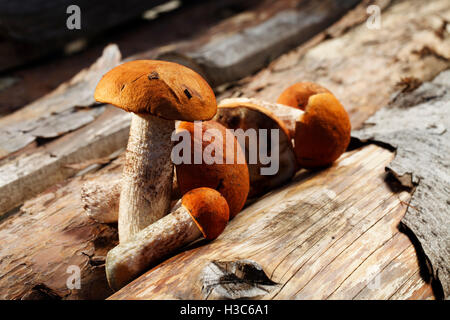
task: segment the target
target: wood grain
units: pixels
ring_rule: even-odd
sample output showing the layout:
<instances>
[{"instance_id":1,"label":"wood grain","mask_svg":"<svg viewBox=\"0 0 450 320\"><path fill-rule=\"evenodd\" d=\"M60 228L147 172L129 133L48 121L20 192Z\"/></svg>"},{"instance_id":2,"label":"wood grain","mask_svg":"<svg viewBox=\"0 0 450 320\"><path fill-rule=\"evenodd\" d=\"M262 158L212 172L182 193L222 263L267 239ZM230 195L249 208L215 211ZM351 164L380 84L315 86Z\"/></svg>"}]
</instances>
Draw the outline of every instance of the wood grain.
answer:
<instances>
[{"instance_id":1,"label":"wood grain","mask_svg":"<svg viewBox=\"0 0 450 320\"><path fill-rule=\"evenodd\" d=\"M241 29L231 26L226 29L235 31L227 34L217 35L212 31L192 42L178 44L158 50L157 58L177 62L188 66L201 73L213 87L225 83L238 80L259 70L272 60L307 40L330 25L341 17L346 12L357 4L359 0L334 1L328 0L318 2L316 1L305 0L285 2L281 1L268 7L262 7L245 16L246 27ZM234 20L239 21L237 16Z\"/></svg>"},{"instance_id":2,"label":"wood grain","mask_svg":"<svg viewBox=\"0 0 450 320\"><path fill-rule=\"evenodd\" d=\"M397 228L406 208L401 201L409 200L410 194L404 191L395 192L389 188L385 181L384 167L393 159L391 152L376 146L369 146L346 154L332 167L321 172L311 173L300 172L293 183L272 192L248 207L231 222L223 234L213 242L182 252L151 270L113 295L109 299L156 299L163 298L186 299L203 299L201 270L212 261L249 259L258 263L272 281L279 285L262 299L315 299L338 298L348 299L369 298L394 298L401 286L407 286L425 290L421 298L432 298L431 286L419 278L411 278L419 269L412 244ZM404 275L395 277L387 275L394 273ZM378 276L379 282L372 280Z\"/></svg>"},{"instance_id":3,"label":"wood grain","mask_svg":"<svg viewBox=\"0 0 450 320\"><path fill-rule=\"evenodd\" d=\"M407 201L410 194L393 192L384 182L384 166L393 158L391 153L378 147L370 146L343 155L335 166L320 172L300 172L291 184L269 194L249 207L230 223L225 235L212 243L186 251L165 262L111 298L176 297L202 297L201 286L197 281L202 265L216 258L229 260L249 257L257 261L272 280L280 284L267 298L315 296L309 286L324 287L327 297L356 297L378 273L371 269L372 261L382 271L403 251L406 241L398 234L397 225L406 209L399 199ZM448 65L447 59L441 57L443 41L435 40L431 20L440 21L439 15L447 16L446 2L437 0L431 5L417 1L398 1L383 13L383 19L389 22L381 35L388 45L372 46L365 26L349 28L365 18L365 6L354 12L311 42L278 59L268 68L238 84L221 88L222 96L247 95L274 101L283 88L300 79L318 81L335 91L349 111L354 126L358 126L366 116L384 105L398 77L411 71L421 80L431 77ZM102 268L102 257L114 241L114 227L93 222L84 216L80 199L80 188L87 177L78 177L58 185L26 202L22 208L0 220L0 240L7 245L0 247L0 291L4 299L31 297L33 292L49 292L41 288L48 288L59 297L68 299L91 298L105 298L109 292ZM99 118L86 126L38 149L55 151L69 141L83 142L89 130L97 136L96 144L66 148L71 150L69 163L75 164L99 157L98 148L104 155L125 145L129 123L108 108ZM402 284L392 284L388 277L381 276L384 298L433 298L431 287L420 278L416 257L406 255L413 272ZM65 283L67 262L83 266L81 290L68 291ZM420 57L413 50L428 40L440 51ZM363 62L364 54L369 61L374 57L390 68L372 68ZM112 164L88 177L94 178L108 172L120 172L120 166ZM20 201L50 186L37 186L46 179L40 177L35 189ZM73 171L58 177L50 185L77 173ZM24 176L22 190L31 185ZM54 172L68 169L60 163ZM346 260L352 268L342 270ZM371 239L385 233L380 241ZM328 265L340 267L335 273ZM186 286L190 277L194 287ZM337 275L330 285L327 279ZM363 250L351 245L358 242ZM183 264L191 267L189 274ZM355 248L357 263L353 263ZM348 289L357 286L358 292ZM342 80L336 81L335 72ZM304 54L314 46L312 53ZM421 15L432 18L419 19ZM327 280L321 284L316 279Z\"/></svg>"}]
</instances>

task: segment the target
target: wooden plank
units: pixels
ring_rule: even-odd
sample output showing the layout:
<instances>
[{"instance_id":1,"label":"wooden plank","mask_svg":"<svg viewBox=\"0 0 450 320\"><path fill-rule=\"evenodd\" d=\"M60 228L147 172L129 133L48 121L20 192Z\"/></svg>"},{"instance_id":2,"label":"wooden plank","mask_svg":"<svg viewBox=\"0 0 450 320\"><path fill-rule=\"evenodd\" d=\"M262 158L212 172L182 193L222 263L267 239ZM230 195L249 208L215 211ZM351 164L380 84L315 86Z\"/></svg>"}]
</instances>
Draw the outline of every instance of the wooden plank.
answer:
<instances>
[{"instance_id":1,"label":"wooden plank","mask_svg":"<svg viewBox=\"0 0 450 320\"><path fill-rule=\"evenodd\" d=\"M214 34L215 29L193 42L183 43L158 50L156 57L165 60L174 61L190 67L202 74L212 86L216 86L228 82L238 80L259 70L283 53L288 51L326 28L359 2L359 0L352 0L338 1L326 0L324 1L305 1L274 4L270 8L264 7L252 12L250 16L245 16L247 26L237 32L238 28L232 26L225 28L231 30L236 29L230 34L220 35Z\"/></svg>"},{"instance_id":2,"label":"wooden plank","mask_svg":"<svg viewBox=\"0 0 450 320\"><path fill-rule=\"evenodd\" d=\"M54 138L62 135L67 132L75 130L92 121L102 112L104 108L98 110L92 109L87 110L82 108L91 106L95 104L93 93L98 82L103 74L119 64L121 57L118 47L114 45L106 47L101 57L89 68L81 71L68 82L61 85L51 93L10 115L0 118L0 159L23 148L34 141L39 138Z\"/></svg>"},{"instance_id":3,"label":"wooden plank","mask_svg":"<svg viewBox=\"0 0 450 320\"><path fill-rule=\"evenodd\" d=\"M247 208L231 221L224 233L213 242L184 251L152 269L139 278L110 297L110 299L157 299L164 298L189 299L224 298L216 292L213 296L203 290L204 284L202 270L213 261L233 261L247 259L254 261L262 268L269 279L277 284L267 293L252 298L273 299L311 299L326 298L335 293L351 299L355 294L353 286L342 285L354 272L360 272L358 281L365 284L372 280L374 272L361 272L360 267L367 259L375 254L387 258L369 260L371 269L382 270L386 266L400 266L392 262L406 250L414 250L412 244L405 240L388 242L399 235L398 224L406 209L402 202L410 197L409 192L393 192L385 183L384 166L392 160L393 155L388 151L376 146L369 146L362 149L348 153L331 168L311 175L300 175L289 185L272 192ZM393 295L399 287L395 283L409 280L382 276L379 285L380 289ZM415 256L408 255L408 272L415 273L419 268ZM395 272L404 271L405 266ZM375 298L374 293L367 298Z\"/></svg>"},{"instance_id":4,"label":"wooden plank","mask_svg":"<svg viewBox=\"0 0 450 320\"><path fill-rule=\"evenodd\" d=\"M99 117L98 121L93 122L79 130L68 134L63 137L37 149L30 153L18 157L0 166L0 192L2 196L0 200L0 216L49 187L73 175L83 169L71 165L84 162L88 159L92 160L108 156L113 152L122 148L126 145L129 128L130 115L116 108L111 107Z\"/></svg>"},{"instance_id":5,"label":"wooden plank","mask_svg":"<svg viewBox=\"0 0 450 320\"><path fill-rule=\"evenodd\" d=\"M79 299L102 299L108 296L111 292L107 284L104 269L104 260L107 252L118 243L117 228L111 225L97 223L89 218L84 214L80 198L80 187L85 178L78 177L71 181L67 181L55 187L35 198L25 203L17 214L8 216L1 220L0 235L1 246L0 251L0 299L46 299L50 298ZM81 289L70 289L66 284L73 272L71 268L79 268L81 279ZM113 163L101 171L106 174L110 170L118 170L118 166Z\"/></svg>"}]
</instances>

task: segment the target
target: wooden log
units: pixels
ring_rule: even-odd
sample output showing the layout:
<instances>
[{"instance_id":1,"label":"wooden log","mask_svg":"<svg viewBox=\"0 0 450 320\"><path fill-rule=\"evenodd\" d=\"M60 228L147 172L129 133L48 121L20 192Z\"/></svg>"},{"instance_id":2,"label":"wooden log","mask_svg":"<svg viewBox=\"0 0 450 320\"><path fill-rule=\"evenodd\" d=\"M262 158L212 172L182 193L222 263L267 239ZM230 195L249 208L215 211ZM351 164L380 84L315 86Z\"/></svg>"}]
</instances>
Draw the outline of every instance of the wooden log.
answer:
<instances>
[{"instance_id":1,"label":"wooden log","mask_svg":"<svg viewBox=\"0 0 450 320\"><path fill-rule=\"evenodd\" d=\"M222 235L212 243L194 247L175 256L151 270L110 297L110 299L206 299L228 298L287 299L365 298L369 299L380 296L387 298L393 296L402 285L410 286L411 276L420 269L414 254L414 248L405 235L400 233L397 227L406 209L402 202L409 200L410 194L404 191L393 191L385 182L384 167L392 160L393 154L385 149L372 145L348 153L329 169L314 173L300 172L292 183L272 192L248 207L230 223ZM243 277L238 267L231 281L218 279L212 286L211 273L205 269L211 269L211 263L220 264L245 263L241 260L253 260L253 269L261 268L271 283L266 283L263 290L258 290L258 281L252 282L253 272ZM415 286L427 287L427 298L432 297L431 286L419 278ZM386 276L386 267L390 273L405 274L400 277Z\"/></svg>"}]
</instances>

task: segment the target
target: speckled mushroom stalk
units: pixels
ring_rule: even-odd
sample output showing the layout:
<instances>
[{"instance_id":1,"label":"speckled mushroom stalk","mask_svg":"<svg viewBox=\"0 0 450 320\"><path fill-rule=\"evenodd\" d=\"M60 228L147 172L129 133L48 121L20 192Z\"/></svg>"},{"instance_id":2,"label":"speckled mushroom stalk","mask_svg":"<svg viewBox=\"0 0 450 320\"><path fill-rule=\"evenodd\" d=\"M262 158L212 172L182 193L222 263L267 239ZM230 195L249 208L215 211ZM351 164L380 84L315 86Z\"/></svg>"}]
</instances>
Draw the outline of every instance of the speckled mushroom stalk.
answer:
<instances>
[{"instance_id":1,"label":"speckled mushroom stalk","mask_svg":"<svg viewBox=\"0 0 450 320\"><path fill-rule=\"evenodd\" d=\"M150 60L137 60L122 64L105 74L96 87L94 96L97 101L111 104L132 113L130 132L126 153L126 158L122 178L122 183L119 207L119 242L126 242L145 227L163 217L169 209L171 198L171 191L173 176L173 165L171 161L171 153L172 147L171 136L175 128L175 120L182 120L189 121L210 119L216 111L216 103L214 94L209 86L203 78L192 70L174 63Z\"/></svg>"},{"instance_id":2,"label":"speckled mushroom stalk","mask_svg":"<svg viewBox=\"0 0 450 320\"><path fill-rule=\"evenodd\" d=\"M151 115L141 115L133 114L132 118L124 168L122 176L122 185L119 206L119 235L120 241L128 241L130 237L157 220L164 216L169 209L173 176L173 165L170 158L172 146L171 135L175 127L174 121L162 119Z\"/></svg>"},{"instance_id":3,"label":"speckled mushroom stalk","mask_svg":"<svg viewBox=\"0 0 450 320\"><path fill-rule=\"evenodd\" d=\"M293 108L283 104L270 102L258 99L252 98L247 98L241 97L239 98L227 98L220 101L219 106L245 104L247 103L260 106L268 110L275 115L278 119L282 121L289 134L292 139L295 135L295 130L296 122L303 116L304 112L302 109Z\"/></svg>"},{"instance_id":4,"label":"speckled mushroom stalk","mask_svg":"<svg viewBox=\"0 0 450 320\"><path fill-rule=\"evenodd\" d=\"M142 230L126 243L122 243L108 252L106 263L106 272L108 283L113 290L119 289L178 249L202 237L208 240L212 240L218 237L224 230L229 218L229 209L226 201L220 193L212 189L206 188L197 188L185 194L178 204L174 207L171 213Z\"/></svg>"}]
</instances>

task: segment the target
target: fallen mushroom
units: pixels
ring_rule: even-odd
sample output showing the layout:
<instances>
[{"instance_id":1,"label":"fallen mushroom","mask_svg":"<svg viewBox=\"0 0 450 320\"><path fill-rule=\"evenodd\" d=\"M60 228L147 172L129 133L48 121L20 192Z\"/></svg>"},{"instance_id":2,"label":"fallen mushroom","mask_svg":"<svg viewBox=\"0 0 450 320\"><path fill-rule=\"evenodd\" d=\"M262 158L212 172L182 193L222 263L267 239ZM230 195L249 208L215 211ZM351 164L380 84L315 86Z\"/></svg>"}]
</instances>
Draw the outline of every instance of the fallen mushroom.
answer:
<instances>
[{"instance_id":1,"label":"fallen mushroom","mask_svg":"<svg viewBox=\"0 0 450 320\"><path fill-rule=\"evenodd\" d=\"M234 136L230 144L226 144L226 127L215 121L203 121L201 125L201 136L197 138L194 133L194 124L190 122L179 122L177 131L186 130L190 136L191 164L183 163L176 165L174 181L172 191L172 200L179 199L181 195L193 189L201 187L209 187L218 191L224 196L228 203L230 210L230 219L237 215L245 204L249 190L249 175L244 153ZM82 186L81 196L86 214L97 221L103 223L117 222L118 216L118 208L120 193L120 176L110 173L92 181L88 181ZM194 154L196 151L194 147L195 141L199 138L203 141L197 141L202 146L201 153L212 144L214 150L222 153L216 155L222 160L222 164L216 163L208 164L204 163L198 164L193 163ZM206 130L218 130L219 136L211 142L202 139ZM233 155L232 163L226 163L226 159L229 152Z\"/></svg>"},{"instance_id":2,"label":"fallen mushroom","mask_svg":"<svg viewBox=\"0 0 450 320\"><path fill-rule=\"evenodd\" d=\"M309 82L302 82L293 85L285 90L278 99L277 103L304 110L304 114L300 117L296 123L294 139L295 151L298 163L302 167L307 168L311 168L327 166L334 162L346 149L350 141L351 125L348 114L345 109L335 96L327 89L317 84Z\"/></svg>"},{"instance_id":3,"label":"fallen mushroom","mask_svg":"<svg viewBox=\"0 0 450 320\"><path fill-rule=\"evenodd\" d=\"M220 101L219 106L227 105L240 104L244 104L248 103L259 106L263 107L272 113L279 121L280 119L289 133L289 136L293 139L295 135L295 128L297 120L303 115L304 111L299 109L290 107L282 104L270 102L253 98L238 97L240 98L227 98Z\"/></svg>"},{"instance_id":4,"label":"fallen mushroom","mask_svg":"<svg viewBox=\"0 0 450 320\"><path fill-rule=\"evenodd\" d=\"M119 238L121 242L126 241L145 227L159 219L167 213L170 203L173 174L173 165L170 158L172 147L171 136L175 126L175 120L193 121L211 119L216 111L216 103L213 91L202 77L190 69L175 63L149 60L137 60L122 64L105 74L98 84L94 96L97 101L114 105L129 112L133 112L126 154L126 159L122 177L122 185L119 208Z\"/></svg>"},{"instance_id":5,"label":"fallen mushroom","mask_svg":"<svg viewBox=\"0 0 450 320\"><path fill-rule=\"evenodd\" d=\"M120 244L108 252L106 260L106 272L108 283L113 290L119 289L178 249L202 237L208 240L212 240L216 238L223 232L229 219L229 208L226 200L219 192L209 188L199 188L190 191L184 195L178 205L167 215L136 234L130 241Z\"/></svg>"},{"instance_id":6,"label":"fallen mushroom","mask_svg":"<svg viewBox=\"0 0 450 320\"><path fill-rule=\"evenodd\" d=\"M246 201L250 189L249 170L245 159L245 155L235 137L231 135L231 139L227 140L227 129L221 124L215 121L205 121L201 123L201 135L195 135L195 125L190 122L181 122L178 128L178 132L185 130L188 132L191 138L191 144L190 148L191 152L190 163L181 163L176 165L176 173L180 191L182 195L190 190L201 187L208 187L217 190L224 196L228 203L230 211L230 219L236 216L242 209ZM215 160L214 162L209 164L203 158L201 163L197 164L194 163L195 157L204 152L207 148L213 151ZM214 132L214 129L217 134L211 142L205 138L207 132ZM201 149L195 150L195 144L201 145ZM230 156L230 160L227 164L227 156Z\"/></svg>"},{"instance_id":7,"label":"fallen mushroom","mask_svg":"<svg viewBox=\"0 0 450 320\"><path fill-rule=\"evenodd\" d=\"M296 160L289 133L283 122L269 110L262 106L254 100L250 102L229 99L219 104L216 115L214 119L228 128L234 130L241 129L245 132L252 128L257 135L253 137L258 141L251 141L248 135L244 140L240 141L241 145L245 143L245 154L250 176L250 188L249 197L255 197L280 185L293 177L297 169ZM262 159L261 146L262 135L261 129L266 131L268 135L263 143L271 149L274 143L276 144L276 154L272 154L272 150L266 150L271 159L278 162L276 170L271 174L263 174L263 168L267 168L267 163L263 163ZM272 143L272 130L278 130L278 141ZM252 148L258 148L256 157L252 157Z\"/></svg>"}]
</instances>

